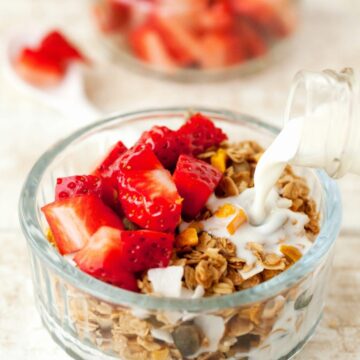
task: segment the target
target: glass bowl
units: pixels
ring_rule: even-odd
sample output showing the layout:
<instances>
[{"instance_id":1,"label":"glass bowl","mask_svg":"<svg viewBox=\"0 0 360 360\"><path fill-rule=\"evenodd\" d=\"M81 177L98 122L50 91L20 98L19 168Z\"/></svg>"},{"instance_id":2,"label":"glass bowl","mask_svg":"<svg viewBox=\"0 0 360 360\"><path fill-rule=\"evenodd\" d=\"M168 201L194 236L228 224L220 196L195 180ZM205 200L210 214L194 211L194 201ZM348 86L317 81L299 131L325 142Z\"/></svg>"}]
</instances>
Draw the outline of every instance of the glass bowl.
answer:
<instances>
[{"instance_id":1,"label":"glass bowl","mask_svg":"<svg viewBox=\"0 0 360 360\"><path fill-rule=\"evenodd\" d=\"M141 70L151 70L156 74L188 81L218 78L253 72L265 66L271 59L284 55L290 39L298 24L299 12L299 0L175 0L91 0L92 17L101 39L107 44L116 60Z\"/></svg>"},{"instance_id":2,"label":"glass bowl","mask_svg":"<svg viewBox=\"0 0 360 360\"><path fill-rule=\"evenodd\" d=\"M107 151L110 146L120 139L127 145L133 144L142 131L156 124L177 128L184 120L185 108L172 108L143 111L114 116L84 128L58 143L41 156L31 171L25 183L20 200L20 220L29 248L36 304L44 324L52 336L69 354L79 359L139 359L143 360L190 359L289 359L301 348L313 333L321 317L332 260L332 248L339 231L341 216L341 204L337 186L323 171L303 170L301 175L306 176L313 197L316 201L321 213L321 231L311 249L295 264L286 271L252 288L228 295L196 299L179 299L155 297L126 291L99 281L78 270L67 261L50 245L45 235L47 224L40 210L41 206L53 200L56 177L88 172ZM248 116L231 112L203 109L198 110L208 116L230 136L230 140L254 139L264 146L268 145L278 130L260 121ZM208 341L200 350L195 348L193 330L199 327ZM178 349L187 356L182 356Z\"/></svg>"}]
</instances>

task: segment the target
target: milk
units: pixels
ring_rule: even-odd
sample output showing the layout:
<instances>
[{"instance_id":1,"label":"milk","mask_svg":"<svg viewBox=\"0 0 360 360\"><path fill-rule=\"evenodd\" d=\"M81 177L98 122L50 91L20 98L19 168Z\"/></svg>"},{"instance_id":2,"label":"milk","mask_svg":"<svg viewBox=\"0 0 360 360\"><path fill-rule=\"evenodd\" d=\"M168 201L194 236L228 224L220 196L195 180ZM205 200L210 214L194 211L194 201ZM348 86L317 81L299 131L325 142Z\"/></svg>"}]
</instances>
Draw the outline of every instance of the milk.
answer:
<instances>
[{"instance_id":1,"label":"milk","mask_svg":"<svg viewBox=\"0 0 360 360\"><path fill-rule=\"evenodd\" d=\"M266 209L266 200L283 172L287 164L298 166L324 169L331 176L335 177L342 176L347 170L360 174L360 124L355 135L359 139L350 143L355 145L348 146L350 131L349 124L345 121L348 109L335 101L320 106L305 116L292 119L288 122L260 159L254 175L255 197L250 216L251 222L256 225L261 224L270 213L270 209Z\"/></svg>"}]
</instances>

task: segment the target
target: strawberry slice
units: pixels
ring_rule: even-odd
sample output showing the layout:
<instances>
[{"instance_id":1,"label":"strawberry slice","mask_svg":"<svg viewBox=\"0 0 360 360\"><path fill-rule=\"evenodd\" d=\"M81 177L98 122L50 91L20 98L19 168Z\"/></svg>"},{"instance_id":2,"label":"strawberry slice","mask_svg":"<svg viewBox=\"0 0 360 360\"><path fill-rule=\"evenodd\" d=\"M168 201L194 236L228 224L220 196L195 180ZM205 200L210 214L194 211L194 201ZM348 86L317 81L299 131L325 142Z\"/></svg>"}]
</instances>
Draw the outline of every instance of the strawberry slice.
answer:
<instances>
[{"instance_id":1,"label":"strawberry slice","mask_svg":"<svg viewBox=\"0 0 360 360\"><path fill-rule=\"evenodd\" d=\"M227 139L227 135L223 133L221 129L216 127L212 121L204 115L198 113L191 116L187 121L178 131L178 136L184 136L190 139L191 152L193 155L197 155L203 152L208 148L212 146L219 145L223 141Z\"/></svg>"},{"instance_id":2,"label":"strawberry slice","mask_svg":"<svg viewBox=\"0 0 360 360\"><path fill-rule=\"evenodd\" d=\"M123 211L128 219L143 228L157 231L170 232L174 231L180 220L181 208L181 199L169 172L163 169L157 169L144 171L138 170L122 171L119 175L119 198Z\"/></svg>"},{"instance_id":3,"label":"strawberry slice","mask_svg":"<svg viewBox=\"0 0 360 360\"><path fill-rule=\"evenodd\" d=\"M190 150L190 138L183 136L178 136L177 132L170 129L165 126L153 126L150 130L143 133L137 144L144 144L148 146L155 154L165 168L170 169L174 169L179 156L183 153L188 154Z\"/></svg>"},{"instance_id":4,"label":"strawberry slice","mask_svg":"<svg viewBox=\"0 0 360 360\"><path fill-rule=\"evenodd\" d=\"M102 32L106 33L110 33L122 30L122 29L128 25L131 18L131 7L127 4L122 3L116 0L105 0L107 1L98 2L94 5L93 9L93 13L98 26Z\"/></svg>"},{"instance_id":5,"label":"strawberry slice","mask_svg":"<svg viewBox=\"0 0 360 360\"><path fill-rule=\"evenodd\" d=\"M121 213L119 209L118 194L118 182L117 178L120 171L123 170L139 170L163 168L161 164L153 152L145 145L135 146L127 150L120 140L113 148L100 165L94 172L94 175L98 175L102 178L103 188L103 198L106 204L107 204L117 211Z\"/></svg>"},{"instance_id":6,"label":"strawberry slice","mask_svg":"<svg viewBox=\"0 0 360 360\"><path fill-rule=\"evenodd\" d=\"M14 65L17 72L24 80L36 86L47 87L53 86L59 83L65 74L65 68L64 64L54 61L53 58L38 50L33 50L25 47L21 52Z\"/></svg>"},{"instance_id":7,"label":"strawberry slice","mask_svg":"<svg viewBox=\"0 0 360 360\"><path fill-rule=\"evenodd\" d=\"M176 67L176 63L168 51L161 38L158 32L154 29L146 24L144 26L136 28L130 35L128 39L129 40L129 44L134 54L142 60L162 69L172 70Z\"/></svg>"},{"instance_id":8,"label":"strawberry slice","mask_svg":"<svg viewBox=\"0 0 360 360\"><path fill-rule=\"evenodd\" d=\"M85 62L86 60L82 53L67 39L58 31L52 31L44 37L40 45L41 52L45 53L54 58L54 60L61 62L74 61L80 61Z\"/></svg>"},{"instance_id":9,"label":"strawberry slice","mask_svg":"<svg viewBox=\"0 0 360 360\"><path fill-rule=\"evenodd\" d=\"M115 171L119 170L120 166L119 161L120 161L120 157L127 149L127 148L123 143L122 141L118 141L112 148L101 163L97 168L94 173L98 174L103 177L107 178L112 177Z\"/></svg>"},{"instance_id":10,"label":"strawberry slice","mask_svg":"<svg viewBox=\"0 0 360 360\"><path fill-rule=\"evenodd\" d=\"M100 228L90 239L86 245L75 255L74 260L81 270L98 279L130 291L138 291L137 283L135 276L124 267L122 265L121 260L124 254L123 245L120 240L121 231L120 230L105 226Z\"/></svg>"},{"instance_id":11,"label":"strawberry slice","mask_svg":"<svg viewBox=\"0 0 360 360\"><path fill-rule=\"evenodd\" d=\"M174 240L174 236L175 235L161 232L146 230L137 230L133 231L119 231L123 254L121 261L123 267L134 272L144 271L153 268L164 267L168 266L171 258Z\"/></svg>"},{"instance_id":12,"label":"strawberry slice","mask_svg":"<svg viewBox=\"0 0 360 360\"><path fill-rule=\"evenodd\" d=\"M214 191L222 177L222 173L212 166L205 162L187 155L181 155L178 161L173 177L174 180L179 193L184 199L182 210L183 215L187 219L191 219L195 218L205 205L209 197Z\"/></svg>"},{"instance_id":13,"label":"strawberry slice","mask_svg":"<svg viewBox=\"0 0 360 360\"><path fill-rule=\"evenodd\" d=\"M246 48L242 42L240 37L230 32L216 31L206 33L202 38L202 44L205 56L201 59L201 66L206 69L226 67L243 62L247 59L247 55Z\"/></svg>"},{"instance_id":14,"label":"strawberry slice","mask_svg":"<svg viewBox=\"0 0 360 360\"><path fill-rule=\"evenodd\" d=\"M54 236L55 241L61 254L66 254L75 252L81 249L88 241L93 234L102 226L110 226L119 229L124 229L122 222L118 216L100 200L98 196L92 194L58 200L45 206L41 209L44 213L51 230Z\"/></svg>"},{"instance_id":15,"label":"strawberry slice","mask_svg":"<svg viewBox=\"0 0 360 360\"><path fill-rule=\"evenodd\" d=\"M57 178L57 183L55 189L55 199L58 200L73 197L79 195L94 194L101 198L102 196L102 190L103 190L101 178L97 176L89 175L76 175L78 176L73 176L61 178Z\"/></svg>"},{"instance_id":16,"label":"strawberry slice","mask_svg":"<svg viewBox=\"0 0 360 360\"><path fill-rule=\"evenodd\" d=\"M200 59L202 59L204 55L201 45L199 36L189 27L185 25L185 23L176 19L168 17L158 17L153 19L154 25L167 49L173 58L176 59L177 64L183 66L195 66L199 64Z\"/></svg>"},{"instance_id":17,"label":"strawberry slice","mask_svg":"<svg viewBox=\"0 0 360 360\"><path fill-rule=\"evenodd\" d=\"M54 86L60 82L64 75L68 64L73 61L80 61L85 62L86 60L84 56L61 34L57 31L52 31L42 40L39 47L35 49L25 48L21 51L18 57L15 61L15 67L20 76L22 77L28 82L34 85L42 87Z\"/></svg>"}]
</instances>

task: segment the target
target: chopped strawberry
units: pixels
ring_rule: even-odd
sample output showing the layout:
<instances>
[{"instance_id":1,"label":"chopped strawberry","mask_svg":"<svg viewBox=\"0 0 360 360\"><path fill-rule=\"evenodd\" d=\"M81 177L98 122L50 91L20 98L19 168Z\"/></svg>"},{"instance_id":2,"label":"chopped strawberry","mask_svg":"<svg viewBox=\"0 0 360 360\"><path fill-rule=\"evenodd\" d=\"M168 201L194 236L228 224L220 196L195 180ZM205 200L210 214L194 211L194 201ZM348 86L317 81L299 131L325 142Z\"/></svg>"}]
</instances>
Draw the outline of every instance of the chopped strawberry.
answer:
<instances>
[{"instance_id":1,"label":"chopped strawberry","mask_svg":"<svg viewBox=\"0 0 360 360\"><path fill-rule=\"evenodd\" d=\"M213 32L207 32L202 38L202 46L204 51L204 55L201 60L201 66L206 69L209 68L218 68L225 67L240 63L245 61L247 57L246 49L241 39L241 37L229 32L215 31Z\"/></svg>"},{"instance_id":2,"label":"chopped strawberry","mask_svg":"<svg viewBox=\"0 0 360 360\"><path fill-rule=\"evenodd\" d=\"M81 53L75 46L58 31L52 31L43 38L39 49L43 52L54 58L54 60L67 62L68 61L85 61L85 57Z\"/></svg>"},{"instance_id":3,"label":"chopped strawberry","mask_svg":"<svg viewBox=\"0 0 360 360\"><path fill-rule=\"evenodd\" d=\"M212 146L219 145L223 141L227 139L226 133L225 135L220 128L217 128L211 120L205 116L199 113L198 113L191 116L187 121L178 131L178 136L184 136L189 137L191 144L191 152L193 155L197 155L204 151L208 148Z\"/></svg>"},{"instance_id":4,"label":"chopped strawberry","mask_svg":"<svg viewBox=\"0 0 360 360\"><path fill-rule=\"evenodd\" d=\"M228 1L216 1L208 7L206 11L202 13L201 17L199 17L198 22L202 29L206 31L208 30L213 31L217 31L230 30L233 26L236 20L232 12L231 6L229 5Z\"/></svg>"},{"instance_id":5,"label":"chopped strawberry","mask_svg":"<svg viewBox=\"0 0 360 360\"><path fill-rule=\"evenodd\" d=\"M247 21L238 19L240 20L237 23L237 31L239 39L242 41L247 52L249 57L257 57L262 56L267 53L268 47L264 37L259 30L254 25Z\"/></svg>"},{"instance_id":6,"label":"chopped strawberry","mask_svg":"<svg viewBox=\"0 0 360 360\"><path fill-rule=\"evenodd\" d=\"M61 254L66 254L75 252L81 249L88 241L93 234L102 226L110 226L119 229L124 229L123 225L119 217L109 208L95 195L91 194L62 199L49 204L42 208L55 240Z\"/></svg>"},{"instance_id":7,"label":"chopped strawberry","mask_svg":"<svg viewBox=\"0 0 360 360\"><path fill-rule=\"evenodd\" d=\"M176 67L176 63L166 48L159 34L156 30L149 26L145 24L144 26L136 28L129 36L129 44L136 56L142 60L158 67L164 69L170 70Z\"/></svg>"},{"instance_id":8,"label":"chopped strawberry","mask_svg":"<svg viewBox=\"0 0 360 360\"><path fill-rule=\"evenodd\" d=\"M59 83L63 77L66 71L66 66L72 61L85 61L85 57L62 35L57 31L52 31L42 40L39 47L35 49L25 48L21 51L18 57L15 61L15 67L20 76L33 85L44 87L53 86Z\"/></svg>"},{"instance_id":9,"label":"chopped strawberry","mask_svg":"<svg viewBox=\"0 0 360 360\"><path fill-rule=\"evenodd\" d=\"M144 144L148 146L155 154L165 168L170 169L174 169L179 156L183 153L188 154L190 149L190 138L183 136L178 136L177 132L170 129L165 126L153 126L150 130L143 133L137 144Z\"/></svg>"},{"instance_id":10,"label":"chopped strawberry","mask_svg":"<svg viewBox=\"0 0 360 360\"><path fill-rule=\"evenodd\" d=\"M93 9L93 13L100 29L102 31L105 33L110 33L122 30L123 28L127 26L130 20L131 16L131 8L129 4L125 4L115 0L105 0L107 1L98 2L94 5Z\"/></svg>"},{"instance_id":11,"label":"chopped strawberry","mask_svg":"<svg viewBox=\"0 0 360 360\"><path fill-rule=\"evenodd\" d=\"M169 52L176 61L179 66L194 66L198 65L200 60L204 55L199 36L194 32L192 28L188 26L184 23L173 18L165 17L157 17L154 21L154 25Z\"/></svg>"},{"instance_id":12,"label":"chopped strawberry","mask_svg":"<svg viewBox=\"0 0 360 360\"><path fill-rule=\"evenodd\" d=\"M47 87L56 85L61 80L65 73L65 66L61 63L56 62L52 58L45 54L37 50L33 50L25 47L22 51L14 64L17 72L23 79L32 84L38 86L43 87Z\"/></svg>"},{"instance_id":13,"label":"chopped strawberry","mask_svg":"<svg viewBox=\"0 0 360 360\"><path fill-rule=\"evenodd\" d=\"M85 246L75 255L74 260L81 270L101 280L130 291L138 291L136 279L134 275L122 264L121 260L124 254L123 245L120 240L121 231L113 228L104 226L99 229L89 240Z\"/></svg>"},{"instance_id":14,"label":"chopped strawberry","mask_svg":"<svg viewBox=\"0 0 360 360\"><path fill-rule=\"evenodd\" d=\"M112 148L101 163L97 168L94 173L101 175L103 177L107 178L112 177L113 173L119 169L119 161L120 157L127 149L125 145L124 145L122 141L118 141Z\"/></svg>"},{"instance_id":15,"label":"chopped strawberry","mask_svg":"<svg viewBox=\"0 0 360 360\"><path fill-rule=\"evenodd\" d=\"M127 150L120 140L113 148L100 165L94 172L94 175L98 175L102 178L103 188L103 198L106 204L114 208L117 212L121 214L118 199L118 182L117 178L120 170L143 170L148 169L163 168L161 164L153 152L145 145L135 146Z\"/></svg>"},{"instance_id":16,"label":"chopped strawberry","mask_svg":"<svg viewBox=\"0 0 360 360\"><path fill-rule=\"evenodd\" d=\"M123 211L128 219L141 227L152 230L168 232L174 231L180 220L181 208L181 200L170 174L167 170L159 169L142 171L136 170L124 171L120 172L119 178L119 198Z\"/></svg>"},{"instance_id":17,"label":"chopped strawberry","mask_svg":"<svg viewBox=\"0 0 360 360\"><path fill-rule=\"evenodd\" d=\"M172 253L174 238L173 234L147 230L137 230L133 231L120 231L120 240L122 245L123 255L121 261L122 266L134 272L144 271L153 268L164 267L168 266Z\"/></svg>"},{"instance_id":18,"label":"chopped strawberry","mask_svg":"<svg viewBox=\"0 0 360 360\"><path fill-rule=\"evenodd\" d=\"M209 197L214 191L222 177L222 173L212 166L205 162L186 155L181 155L178 161L173 177L174 180L179 193L184 198L182 212L186 219L191 219L195 218L205 205Z\"/></svg>"},{"instance_id":19,"label":"chopped strawberry","mask_svg":"<svg viewBox=\"0 0 360 360\"><path fill-rule=\"evenodd\" d=\"M75 196L80 195L92 194L96 195L101 198L102 196L102 190L103 190L101 178L97 176L89 175L76 175L78 176L73 176L61 178L58 178L55 190L55 199L58 200Z\"/></svg>"},{"instance_id":20,"label":"chopped strawberry","mask_svg":"<svg viewBox=\"0 0 360 360\"><path fill-rule=\"evenodd\" d=\"M147 145L143 144L137 144L122 154L119 159L119 170L146 170L163 169L163 167L159 160L151 149Z\"/></svg>"}]
</instances>

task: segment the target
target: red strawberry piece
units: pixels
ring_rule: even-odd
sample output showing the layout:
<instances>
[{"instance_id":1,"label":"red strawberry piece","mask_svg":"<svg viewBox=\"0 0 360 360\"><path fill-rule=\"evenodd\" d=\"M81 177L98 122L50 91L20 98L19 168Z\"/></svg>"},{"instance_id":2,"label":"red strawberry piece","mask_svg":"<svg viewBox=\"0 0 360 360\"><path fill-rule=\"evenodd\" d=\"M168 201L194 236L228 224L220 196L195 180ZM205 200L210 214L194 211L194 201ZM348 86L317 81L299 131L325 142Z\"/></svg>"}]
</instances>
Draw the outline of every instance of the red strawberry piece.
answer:
<instances>
[{"instance_id":1,"label":"red strawberry piece","mask_svg":"<svg viewBox=\"0 0 360 360\"><path fill-rule=\"evenodd\" d=\"M127 150L120 140L113 148L100 165L95 171L94 174L101 176L103 185L103 196L105 203L118 211L119 210L118 197L118 182L117 178L120 171L123 170L143 170L148 169L163 168L161 164L153 152L145 145L135 146Z\"/></svg>"},{"instance_id":2,"label":"red strawberry piece","mask_svg":"<svg viewBox=\"0 0 360 360\"><path fill-rule=\"evenodd\" d=\"M95 171L96 174L100 174L103 177L107 178L112 176L114 172L115 171L119 170L120 165L119 162L120 157L127 149L125 145L124 145L122 141L120 141L115 144Z\"/></svg>"},{"instance_id":3,"label":"red strawberry piece","mask_svg":"<svg viewBox=\"0 0 360 360\"><path fill-rule=\"evenodd\" d=\"M119 199L123 210L126 216L129 220L143 228L157 231L170 232L174 231L180 220L181 210L181 200L170 174L167 170L156 169L143 171L135 170L120 172L119 178Z\"/></svg>"},{"instance_id":4,"label":"red strawberry piece","mask_svg":"<svg viewBox=\"0 0 360 360\"><path fill-rule=\"evenodd\" d=\"M75 252L81 249L88 241L93 234L102 226L108 226L120 229L124 228L122 222L119 217L96 196L92 194L79 196L58 200L43 207L42 210L46 218L61 254L66 254Z\"/></svg>"},{"instance_id":5,"label":"red strawberry piece","mask_svg":"<svg viewBox=\"0 0 360 360\"><path fill-rule=\"evenodd\" d=\"M258 57L262 56L267 53L268 47L264 37L256 26L245 20L239 20L237 23L237 33L239 38L243 43L247 51L249 57Z\"/></svg>"},{"instance_id":6,"label":"red strawberry piece","mask_svg":"<svg viewBox=\"0 0 360 360\"><path fill-rule=\"evenodd\" d=\"M203 68L220 68L238 64L245 61L247 57L246 48L241 40L241 37L229 32L216 31L218 32L207 32L202 38L202 44L204 52L204 56L201 60L201 64Z\"/></svg>"},{"instance_id":7,"label":"red strawberry piece","mask_svg":"<svg viewBox=\"0 0 360 360\"><path fill-rule=\"evenodd\" d=\"M173 234L147 230L137 230L133 231L121 231L120 239L123 249L123 256L121 262L122 266L134 272L144 271L153 268L164 267L168 266L172 253L174 238Z\"/></svg>"},{"instance_id":8,"label":"red strawberry piece","mask_svg":"<svg viewBox=\"0 0 360 360\"><path fill-rule=\"evenodd\" d=\"M22 51L14 64L17 72L24 80L34 85L42 87L54 86L60 82L65 73L65 67L63 64L56 61L51 57L44 53L37 50L33 50L25 47Z\"/></svg>"},{"instance_id":9,"label":"red strawberry piece","mask_svg":"<svg viewBox=\"0 0 360 360\"><path fill-rule=\"evenodd\" d=\"M184 198L182 212L186 219L194 219L204 207L209 197L214 191L223 176L217 169L205 162L186 155L181 155L178 161L173 177L174 180L179 193Z\"/></svg>"},{"instance_id":10,"label":"red strawberry piece","mask_svg":"<svg viewBox=\"0 0 360 360\"><path fill-rule=\"evenodd\" d=\"M42 41L40 45L40 51L47 54L59 62L78 61L85 61L85 57L81 53L75 46L58 31L53 31L48 34L45 37Z\"/></svg>"},{"instance_id":11,"label":"red strawberry piece","mask_svg":"<svg viewBox=\"0 0 360 360\"><path fill-rule=\"evenodd\" d=\"M138 291L136 279L132 272L130 272L127 268L122 266L121 260L124 256L124 251L122 242L120 241L121 231L113 228L104 226L99 229L89 240L85 246L75 255L74 260L81 270L94 277L100 280L131 291Z\"/></svg>"},{"instance_id":12,"label":"red strawberry piece","mask_svg":"<svg viewBox=\"0 0 360 360\"><path fill-rule=\"evenodd\" d=\"M212 4L206 11L202 13L198 20L200 26L206 31L218 31L229 30L233 27L235 20L231 7L227 1L220 1L222 2L217 1Z\"/></svg>"},{"instance_id":13,"label":"red strawberry piece","mask_svg":"<svg viewBox=\"0 0 360 360\"><path fill-rule=\"evenodd\" d=\"M200 60L204 56L199 37L192 29L183 22L173 18L163 17L157 17L154 22L156 29L169 52L179 65L184 66L194 66L198 65Z\"/></svg>"},{"instance_id":14,"label":"red strawberry piece","mask_svg":"<svg viewBox=\"0 0 360 360\"><path fill-rule=\"evenodd\" d=\"M183 153L187 154L190 150L190 138L183 136L178 136L177 132L170 129L165 126L153 126L150 131L144 132L138 142L138 144L144 144L148 146L155 154L165 168L170 169L174 169L179 156Z\"/></svg>"},{"instance_id":15,"label":"red strawberry piece","mask_svg":"<svg viewBox=\"0 0 360 360\"><path fill-rule=\"evenodd\" d=\"M78 176L73 176L61 178L58 178L55 190L55 199L58 200L75 196L80 195L92 194L96 195L101 198L102 194L102 182L100 177L91 175L76 175Z\"/></svg>"},{"instance_id":16,"label":"red strawberry piece","mask_svg":"<svg viewBox=\"0 0 360 360\"><path fill-rule=\"evenodd\" d=\"M204 151L208 148L212 146L219 145L223 141L227 139L227 135L223 133L221 129L216 127L212 121L204 115L198 113L191 116L187 121L178 131L178 135L181 136L189 137L191 144L191 152L194 156Z\"/></svg>"},{"instance_id":17,"label":"red strawberry piece","mask_svg":"<svg viewBox=\"0 0 360 360\"><path fill-rule=\"evenodd\" d=\"M167 49L160 36L158 32L153 28L145 24L144 26L136 28L130 35L128 39L130 47L135 55L142 60L162 69L172 70L176 67L176 63Z\"/></svg>"},{"instance_id":18,"label":"red strawberry piece","mask_svg":"<svg viewBox=\"0 0 360 360\"><path fill-rule=\"evenodd\" d=\"M94 5L93 9L93 13L98 26L102 32L106 33L110 33L119 31L128 25L131 18L131 7L127 4L121 3L121 1L113 0L105 0L107 1L98 2Z\"/></svg>"}]
</instances>

